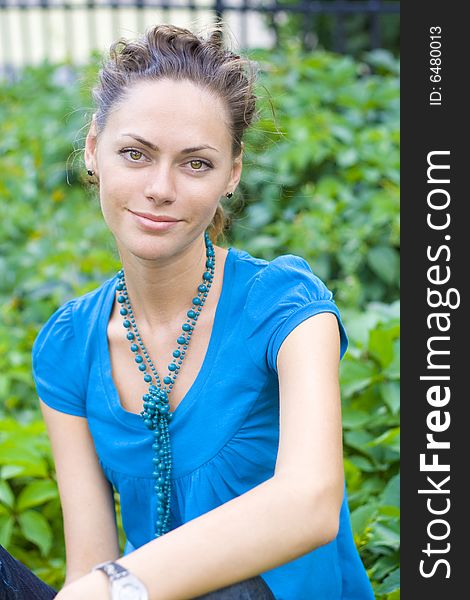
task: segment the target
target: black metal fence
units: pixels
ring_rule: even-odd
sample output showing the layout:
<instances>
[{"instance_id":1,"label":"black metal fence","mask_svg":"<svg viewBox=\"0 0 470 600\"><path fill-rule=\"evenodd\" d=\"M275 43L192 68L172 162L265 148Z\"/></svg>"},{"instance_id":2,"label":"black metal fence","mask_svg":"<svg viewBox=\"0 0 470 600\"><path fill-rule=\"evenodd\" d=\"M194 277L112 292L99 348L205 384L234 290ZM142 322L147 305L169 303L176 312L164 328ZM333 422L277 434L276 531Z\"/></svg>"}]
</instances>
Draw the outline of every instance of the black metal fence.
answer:
<instances>
[{"instance_id":1,"label":"black metal fence","mask_svg":"<svg viewBox=\"0 0 470 600\"><path fill-rule=\"evenodd\" d=\"M46 59L53 60L69 59L73 62L82 62L92 49L104 50L110 41L121 36L132 37L156 22L169 22L182 26L197 24L202 26L221 18L227 23L238 45L243 48L258 46L275 47L284 36L298 36L305 45L312 48L318 45L339 52L354 52L356 48L364 49L382 47L391 43L398 45L399 1L354 0L145 0L0 0L0 72ZM392 36L384 44L384 31ZM357 41L351 45L351 36Z\"/></svg>"}]
</instances>

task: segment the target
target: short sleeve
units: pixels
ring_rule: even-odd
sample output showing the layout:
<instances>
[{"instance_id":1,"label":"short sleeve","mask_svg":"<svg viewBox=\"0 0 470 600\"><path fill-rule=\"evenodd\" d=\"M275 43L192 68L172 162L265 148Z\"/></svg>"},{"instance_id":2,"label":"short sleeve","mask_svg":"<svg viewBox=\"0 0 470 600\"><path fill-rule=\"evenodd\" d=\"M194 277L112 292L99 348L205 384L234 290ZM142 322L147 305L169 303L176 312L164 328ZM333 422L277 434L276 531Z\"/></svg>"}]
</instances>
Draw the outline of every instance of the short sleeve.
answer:
<instances>
[{"instance_id":1,"label":"short sleeve","mask_svg":"<svg viewBox=\"0 0 470 600\"><path fill-rule=\"evenodd\" d=\"M61 412L77 416L86 416L85 403L84 383L81 374L81 354L74 328L73 316L74 300L70 300L58 309L43 326L36 338L32 350L32 370L38 396L49 406Z\"/></svg>"},{"instance_id":2,"label":"short sleeve","mask_svg":"<svg viewBox=\"0 0 470 600\"><path fill-rule=\"evenodd\" d=\"M244 312L244 320L249 351L256 363L277 372L277 354L284 340L301 322L318 313L332 312L337 318L340 336L340 353L341 359L347 349L348 341L338 308L333 299L333 294L326 286L312 271L306 260L298 256L289 254L280 256L269 263L257 276L248 294Z\"/></svg>"}]
</instances>

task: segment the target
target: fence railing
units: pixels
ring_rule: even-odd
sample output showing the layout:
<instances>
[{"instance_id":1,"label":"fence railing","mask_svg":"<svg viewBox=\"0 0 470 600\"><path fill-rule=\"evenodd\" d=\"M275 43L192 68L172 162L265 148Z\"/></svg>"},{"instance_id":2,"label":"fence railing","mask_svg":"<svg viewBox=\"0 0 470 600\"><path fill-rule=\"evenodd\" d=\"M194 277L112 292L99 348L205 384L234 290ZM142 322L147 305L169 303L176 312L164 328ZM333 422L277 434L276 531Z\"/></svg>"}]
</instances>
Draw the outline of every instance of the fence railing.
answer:
<instances>
[{"instance_id":1,"label":"fence railing","mask_svg":"<svg viewBox=\"0 0 470 600\"><path fill-rule=\"evenodd\" d=\"M381 47L383 18L399 16L399 1L364 0L352 0L183 0L0 0L0 73L25 65L38 63L45 59L53 61L67 59L75 63L86 62L92 49L103 50L117 37L134 37L156 22L169 22L180 26L203 27L221 17L227 25L237 46L244 48L257 47L275 47L288 21L296 18L295 33L312 48L318 42L317 25L329 29L329 49L341 52L345 51L348 33L348 22L361 16L365 21L361 26L367 35L369 48Z\"/></svg>"}]
</instances>

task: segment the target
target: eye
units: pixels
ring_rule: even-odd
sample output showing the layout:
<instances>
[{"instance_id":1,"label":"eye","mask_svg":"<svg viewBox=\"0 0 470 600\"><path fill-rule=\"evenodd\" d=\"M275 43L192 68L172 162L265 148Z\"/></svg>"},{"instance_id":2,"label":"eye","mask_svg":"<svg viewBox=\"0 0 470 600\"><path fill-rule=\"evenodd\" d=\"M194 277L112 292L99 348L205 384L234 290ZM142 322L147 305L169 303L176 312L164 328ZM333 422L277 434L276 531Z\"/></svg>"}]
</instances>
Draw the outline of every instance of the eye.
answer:
<instances>
[{"instance_id":1,"label":"eye","mask_svg":"<svg viewBox=\"0 0 470 600\"><path fill-rule=\"evenodd\" d=\"M209 162L201 160L202 159L194 159L186 163L191 165L191 169L194 171L200 171L202 172L210 169L212 166ZM205 165L208 168L201 168Z\"/></svg>"},{"instance_id":2,"label":"eye","mask_svg":"<svg viewBox=\"0 0 470 600\"><path fill-rule=\"evenodd\" d=\"M125 155L127 154L131 159L131 162L140 162L139 160L144 154L140 151L136 149L130 148L126 148L119 151L120 154Z\"/></svg>"}]
</instances>

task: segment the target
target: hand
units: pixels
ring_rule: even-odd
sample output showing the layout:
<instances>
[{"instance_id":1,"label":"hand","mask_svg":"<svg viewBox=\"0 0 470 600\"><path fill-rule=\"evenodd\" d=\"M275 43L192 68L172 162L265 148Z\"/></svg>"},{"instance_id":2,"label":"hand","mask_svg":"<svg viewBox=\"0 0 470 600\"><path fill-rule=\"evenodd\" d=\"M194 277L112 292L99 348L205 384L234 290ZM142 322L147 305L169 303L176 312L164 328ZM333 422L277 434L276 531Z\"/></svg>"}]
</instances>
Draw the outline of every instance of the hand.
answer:
<instances>
[{"instance_id":1,"label":"hand","mask_svg":"<svg viewBox=\"0 0 470 600\"><path fill-rule=\"evenodd\" d=\"M109 583L105 574L99 571L94 571L76 580L62 588L56 596L54 600L109 600L110 595L109 590Z\"/></svg>"}]
</instances>

